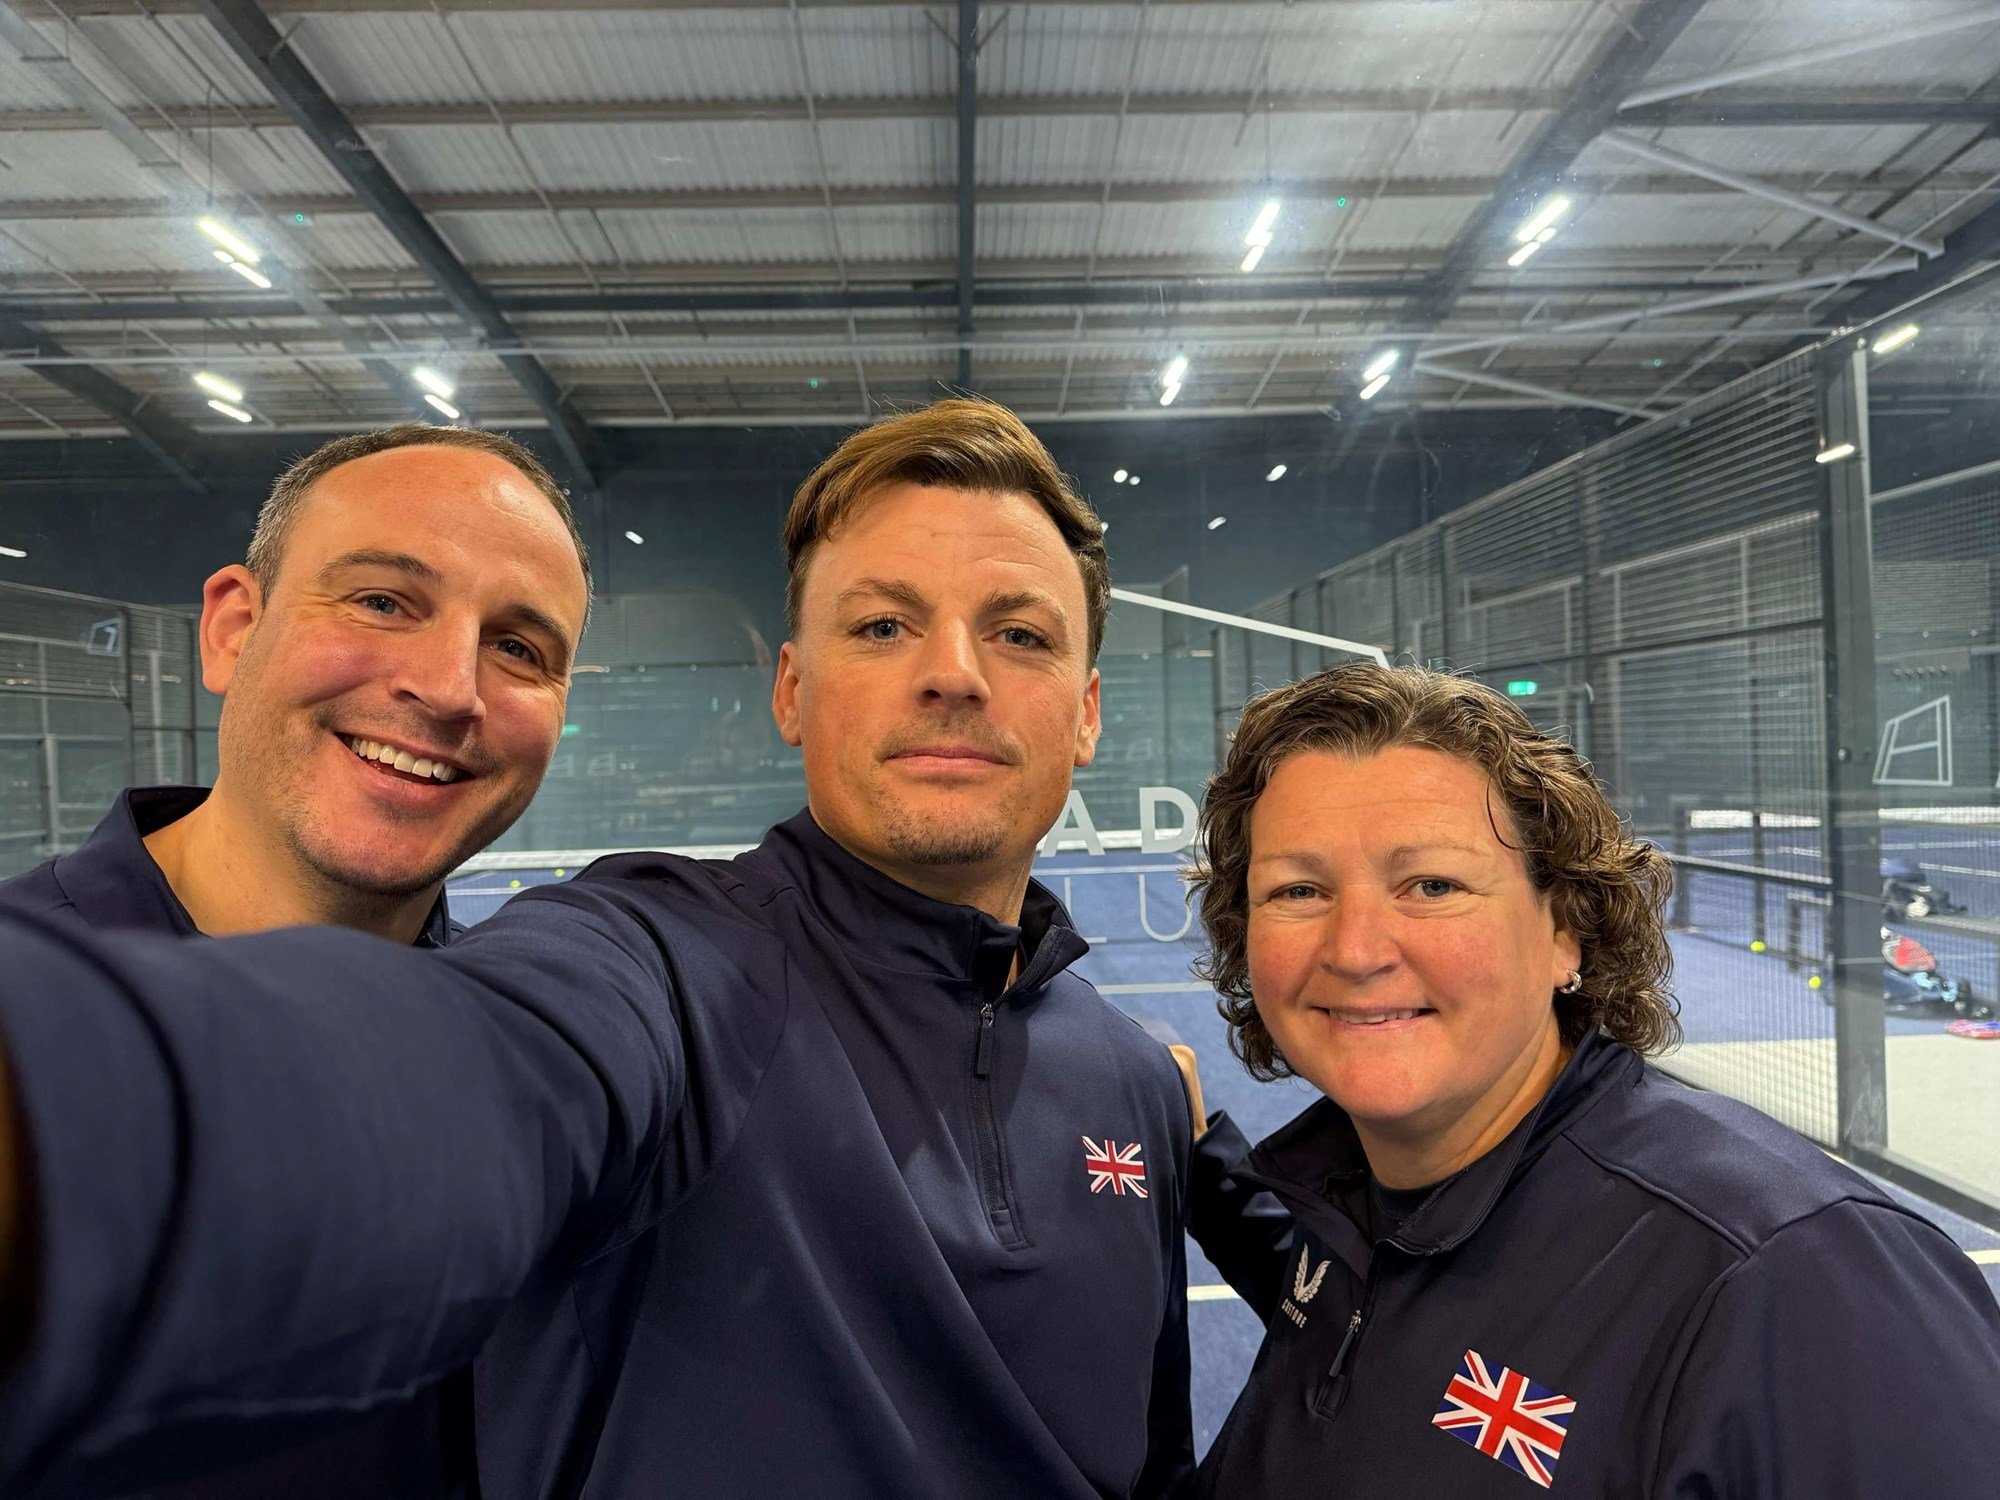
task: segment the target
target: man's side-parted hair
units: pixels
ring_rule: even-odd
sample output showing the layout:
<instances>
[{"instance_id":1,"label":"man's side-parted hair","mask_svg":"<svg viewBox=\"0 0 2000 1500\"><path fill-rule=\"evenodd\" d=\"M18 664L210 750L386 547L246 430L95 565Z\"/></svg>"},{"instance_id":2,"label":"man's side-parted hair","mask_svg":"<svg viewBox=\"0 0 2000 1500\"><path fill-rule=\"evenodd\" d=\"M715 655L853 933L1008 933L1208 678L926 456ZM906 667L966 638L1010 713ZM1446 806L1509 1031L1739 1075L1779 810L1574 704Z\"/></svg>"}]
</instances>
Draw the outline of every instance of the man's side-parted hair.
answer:
<instances>
[{"instance_id":1,"label":"man's side-parted hair","mask_svg":"<svg viewBox=\"0 0 2000 1500\"><path fill-rule=\"evenodd\" d=\"M1438 750L1482 769L1511 828L1495 824L1502 841L1522 851L1529 877L1581 948L1581 991L1552 995L1563 1041L1572 1046L1593 1028L1645 1055L1661 1052L1681 1039L1676 1003L1668 987L1672 964L1662 913L1673 884L1670 863L1653 846L1630 836L1587 764L1567 742L1539 730L1506 698L1477 681L1414 667L1385 667L1365 662L1342 665L1249 700L1222 770L1210 782L1199 824L1200 863L1190 877L1211 948L1196 970L1216 987L1233 1049L1254 1076L1270 1081L1292 1072L1256 1011L1251 992L1247 945L1251 814L1280 763L1310 750L1358 758L1403 746Z\"/></svg>"},{"instance_id":2,"label":"man's side-parted hair","mask_svg":"<svg viewBox=\"0 0 2000 1500\"><path fill-rule=\"evenodd\" d=\"M1087 607L1089 663L1094 664L1103 638L1109 603L1110 576L1102 523L1028 427L1010 410L991 401L949 397L923 408L876 422L852 434L806 478L794 495L782 531L787 572L787 617L790 630L797 635L806 571L815 550L869 494L896 483L914 483L967 492L1022 494L1037 503L1054 523L1081 570Z\"/></svg>"},{"instance_id":3,"label":"man's side-parted hair","mask_svg":"<svg viewBox=\"0 0 2000 1500\"><path fill-rule=\"evenodd\" d=\"M587 600L591 593L590 560L565 489L532 452L519 443L499 433L474 428L407 423L335 438L293 462L280 474L259 511L245 563L267 597L278 577L289 536L313 486L331 470L352 461L399 448L429 446L452 447L488 453L513 466L548 499L574 544L584 576Z\"/></svg>"}]
</instances>

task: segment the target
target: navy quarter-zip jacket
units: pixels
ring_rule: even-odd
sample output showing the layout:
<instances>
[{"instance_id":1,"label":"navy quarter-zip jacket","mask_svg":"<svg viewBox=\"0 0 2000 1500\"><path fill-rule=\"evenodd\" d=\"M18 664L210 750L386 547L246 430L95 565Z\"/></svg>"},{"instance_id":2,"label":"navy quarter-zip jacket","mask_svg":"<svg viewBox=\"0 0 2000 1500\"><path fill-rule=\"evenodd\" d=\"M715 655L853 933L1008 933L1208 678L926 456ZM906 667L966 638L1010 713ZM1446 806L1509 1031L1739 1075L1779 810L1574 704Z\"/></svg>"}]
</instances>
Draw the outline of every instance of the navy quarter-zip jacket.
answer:
<instances>
[{"instance_id":1,"label":"navy quarter-zip jacket","mask_svg":"<svg viewBox=\"0 0 2000 1500\"><path fill-rule=\"evenodd\" d=\"M1511 1432L1548 1439L1538 1409L1567 1424L1551 1451L1539 1450L1555 1496L1661 1500L1984 1500L1995 1493L1993 1393L2000 1388L2000 1312L1981 1275L1945 1235L1795 1134L1744 1104L1677 1085L1618 1042L1585 1038L1542 1105L1497 1148L1436 1188L1390 1237L1372 1245L1338 1202L1367 1169L1351 1120L1329 1100L1315 1104L1238 1164L1231 1196L1215 1195L1243 1137L1225 1124L1202 1139L1190 1230L1266 1320L1267 1334L1247 1386L1202 1467L1194 1492L1227 1500L1520 1499L1541 1482L1499 1455ZM1493 1393L1454 1407L1446 1393L1474 1354ZM1288 1239L1243 1191L1272 1192L1295 1217Z\"/></svg>"},{"instance_id":2,"label":"navy quarter-zip jacket","mask_svg":"<svg viewBox=\"0 0 2000 1500\"><path fill-rule=\"evenodd\" d=\"M196 944L114 944L1 929L0 1021L42 1193L42 1314L32 1346L0 1394L0 1477L58 1454L144 1436L176 1412L323 1408L428 1379L486 1343L475 1370L480 1490L487 1496L1078 1496L1159 1494L1191 1464L1181 1218L1190 1129L1185 1091L1167 1052L1066 969L1086 948L1050 894L1032 884L1019 928L917 895L846 854L803 813L733 862L628 854L517 899L440 956L317 928Z\"/></svg>"},{"instance_id":3,"label":"navy quarter-zip jacket","mask_svg":"<svg viewBox=\"0 0 2000 1500\"><path fill-rule=\"evenodd\" d=\"M188 1421L157 1432L133 1466L143 1478L135 1480L115 1452L75 1466L33 1493L33 1497L117 1497L121 1500L340 1500L445 1500L471 1493L470 1378L455 1376L405 1399L387 1401L360 1412L330 1412L250 1423ZM160 786L125 790L81 847L0 884L0 909L61 915L99 932L124 930L194 938L199 931L144 845L145 837L197 808L208 796L206 787ZM451 921L441 894L416 941L420 948L442 948L465 930Z\"/></svg>"}]
</instances>

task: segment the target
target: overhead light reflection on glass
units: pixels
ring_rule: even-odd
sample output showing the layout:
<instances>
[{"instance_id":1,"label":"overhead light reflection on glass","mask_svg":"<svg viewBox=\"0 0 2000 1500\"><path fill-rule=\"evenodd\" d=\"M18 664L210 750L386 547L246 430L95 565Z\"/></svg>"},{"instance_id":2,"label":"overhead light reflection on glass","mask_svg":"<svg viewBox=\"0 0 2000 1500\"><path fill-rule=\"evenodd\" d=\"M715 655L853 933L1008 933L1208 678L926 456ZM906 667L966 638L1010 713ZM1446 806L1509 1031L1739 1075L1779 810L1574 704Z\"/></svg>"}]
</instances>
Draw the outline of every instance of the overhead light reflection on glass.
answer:
<instances>
[{"instance_id":1,"label":"overhead light reflection on glass","mask_svg":"<svg viewBox=\"0 0 2000 1500\"><path fill-rule=\"evenodd\" d=\"M1113 483L1123 484L1126 480L1128 476L1128 470L1121 468L1114 472L1113 479Z\"/></svg>"},{"instance_id":2,"label":"overhead light reflection on glass","mask_svg":"<svg viewBox=\"0 0 2000 1500\"><path fill-rule=\"evenodd\" d=\"M412 368L411 377L415 383L444 400L448 400L454 395L455 387L439 373L424 365Z\"/></svg>"},{"instance_id":3,"label":"overhead light reflection on glass","mask_svg":"<svg viewBox=\"0 0 2000 1500\"><path fill-rule=\"evenodd\" d=\"M1516 232L1515 239L1523 243L1534 241L1546 231L1551 231L1556 223L1572 206L1569 197L1558 194L1546 200L1537 210Z\"/></svg>"},{"instance_id":4,"label":"overhead light reflection on glass","mask_svg":"<svg viewBox=\"0 0 2000 1500\"><path fill-rule=\"evenodd\" d=\"M260 289L270 289L273 284L270 279L250 265L239 260L230 262L228 267Z\"/></svg>"},{"instance_id":5,"label":"overhead light reflection on glass","mask_svg":"<svg viewBox=\"0 0 2000 1500\"><path fill-rule=\"evenodd\" d=\"M1919 325L1911 323L1898 328L1876 340L1874 344L1874 352L1878 354L1886 354L1900 348L1916 339L1920 331Z\"/></svg>"},{"instance_id":6,"label":"overhead light reflection on glass","mask_svg":"<svg viewBox=\"0 0 2000 1500\"><path fill-rule=\"evenodd\" d=\"M1366 401L1371 400L1388 384L1389 376L1385 374L1377 377L1362 388L1359 393L1359 399Z\"/></svg>"},{"instance_id":7,"label":"overhead light reflection on glass","mask_svg":"<svg viewBox=\"0 0 2000 1500\"><path fill-rule=\"evenodd\" d=\"M1856 445L1851 442L1844 442L1824 449L1815 455L1815 463L1827 464L1852 456L1856 451Z\"/></svg>"},{"instance_id":8,"label":"overhead light reflection on glass","mask_svg":"<svg viewBox=\"0 0 2000 1500\"><path fill-rule=\"evenodd\" d=\"M432 392L425 392L423 400L451 421L459 421L462 416L460 409Z\"/></svg>"},{"instance_id":9,"label":"overhead light reflection on glass","mask_svg":"<svg viewBox=\"0 0 2000 1500\"><path fill-rule=\"evenodd\" d=\"M204 217L197 220L197 228L237 259L254 265L261 259L259 251L227 225L213 217Z\"/></svg>"},{"instance_id":10,"label":"overhead light reflection on glass","mask_svg":"<svg viewBox=\"0 0 2000 1500\"><path fill-rule=\"evenodd\" d=\"M639 545L643 544L644 540L643 536L632 530L625 530L624 535L627 540L635 545Z\"/></svg>"},{"instance_id":11,"label":"overhead light reflection on glass","mask_svg":"<svg viewBox=\"0 0 2000 1500\"><path fill-rule=\"evenodd\" d=\"M1369 364L1362 373L1364 382L1373 380L1389 373L1397 362L1399 355L1397 350L1391 349L1385 351Z\"/></svg>"},{"instance_id":12,"label":"overhead light reflection on glass","mask_svg":"<svg viewBox=\"0 0 2000 1500\"><path fill-rule=\"evenodd\" d=\"M229 402L218 399L212 399L206 403L213 410L237 422L247 424L254 420L251 413Z\"/></svg>"},{"instance_id":13,"label":"overhead light reflection on glass","mask_svg":"<svg viewBox=\"0 0 2000 1500\"><path fill-rule=\"evenodd\" d=\"M198 387L212 396L230 403L241 403L244 399L244 391L233 383L209 372L204 371L195 373L193 380Z\"/></svg>"},{"instance_id":14,"label":"overhead light reflection on glass","mask_svg":"<svg viewBox=\"0 0 2000 1500\"><path fill-rule=\"evenodd\" d=\"M1288 471L1287 465L1280 463L1272 467L1266 476L1267 482L1274 482L1283 478Z\"/></svg>"},{"instance_id":15,"label":"overhead light reflection on glass","mask_svg":"<svg viewBox=\"0 0 2000 1500\"><path fill-rule=\"evenodd\" d=\"M1241 263L1240 269L1245 273L1254 271L1264 255L1267 246L1263 244L1257 244L1250 247Z\"/></svg>"},{"instance_id":16,"label":"overhead light reflection on glass","mask_svg":"<svg viewBox=\"0 0 2000 1500\"><path fill-rule=\"evenodd\" d=\"M1533 240L1522 245L1508 257L1507 266L1518 269L1542 247L1542 242L1538 240Z\"/></svg>"},{"instance_id":17,"label":"overhead light reflection on glass","mask_svg":"<svg viewBox=\"0 0 2000 1500\"><path fill-rule=\"evenodd\" d=\"M28 556L27 551L7 546L0 545L0 556L4 556L19 559L24 559Z\"/></svg>"},{"instance_id":18,"label":"overhead light reflection on glass","mask_svg":"<svg viewBox=\"0 0 2000 1500\"><path fill-rule=\"evenodd\" d=\"M1207 529L1213 531L1226 524L1226 516L1216 516L1207 523Z\"/></svg>"}]
</instances>

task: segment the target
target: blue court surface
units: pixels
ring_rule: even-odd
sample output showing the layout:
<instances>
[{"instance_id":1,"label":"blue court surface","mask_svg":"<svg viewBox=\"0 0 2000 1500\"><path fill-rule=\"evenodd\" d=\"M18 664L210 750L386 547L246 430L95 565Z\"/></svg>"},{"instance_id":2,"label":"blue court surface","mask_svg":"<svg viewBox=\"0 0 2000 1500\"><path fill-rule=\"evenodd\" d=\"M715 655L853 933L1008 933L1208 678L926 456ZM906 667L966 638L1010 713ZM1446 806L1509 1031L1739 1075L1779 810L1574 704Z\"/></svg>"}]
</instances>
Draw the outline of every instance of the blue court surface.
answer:
<instances>
[{"instance_id":1,"label":"blue court surface","mask_svg":"<svg viewBox=\"0 0 2000 1500\"><path fill-rule=\"evenodd\" d=\"M1304 1083L1258 1084L1231 1055L1212 992L1190 970L1201 949L1200 930L1184 904L1179 856L1144 855L1114 848L1099 856L1068 852L1038 862L1036 876L1063 899L1093 950L1076 966L1109 999L1135 1016L1166 1022L1196 1051L1208 1107L1226 1109L1253 1141L1278 1128L1317 1096ZM1733 1044L1796 1046L1831 1045L1831 1009L1809 983L1815 965L1788 961L1773 942L1760 954L1749 949L1755 903L1749 883L1716 877L1690 889L1698 931L1676 936L1677 981L1691 1054L1705 1057L1704 1044L1723 1044L1719 1056L1734 1063ZM1189 1264L1194 1410L1198 1448L1207 1449L1249 1370L1263 1331L1257 1320L1190 1243ZM500 856L513 866L463 872L449 888L453 914L466 923L484 919L517 890L576 874L573 864L529 864L540 855ZM2000 1294L2000 1235L1899 1193L1941 1225L1982 1264L1988 1280ZM1939 881L1979 912L2000 910L2000 879L1947 875ZM1748 844L1718 833L1699 852L1713 858L1744 858ZM1942 1022L1891 1018L1891 1034L1942 1035ZM2000 1067L2000 1045L1951 1041L1964 1054ZM1743 1093L1786 1082L1768 1061ZM1969 867L1995 836L1989 828L1966 835L1981 842L1970 858L1944 862ZM1783 933L1783 895L1773 887L1761 894ZM1780 841L1767 831L1767 861ZM1785 854L1795 867L1807 866L1803 854ZM1924 844L1926 866L1941 849ZM1808 950L1817 942L1817 926L1808 926ZM1928 931L1923 939L1949 961Z\"/></svg>"}]
</instances>

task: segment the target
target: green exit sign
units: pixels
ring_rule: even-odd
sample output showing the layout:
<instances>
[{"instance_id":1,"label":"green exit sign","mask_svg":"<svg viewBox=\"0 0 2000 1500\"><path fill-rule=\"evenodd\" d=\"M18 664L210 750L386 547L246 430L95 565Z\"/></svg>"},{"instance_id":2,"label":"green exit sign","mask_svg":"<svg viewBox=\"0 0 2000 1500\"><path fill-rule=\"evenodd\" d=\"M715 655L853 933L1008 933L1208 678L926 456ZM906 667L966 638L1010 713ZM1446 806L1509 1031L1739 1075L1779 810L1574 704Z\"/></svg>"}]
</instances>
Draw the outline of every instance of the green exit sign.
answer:
<instances>
[{"instance_id":1,"label":"green exit sign","mask_svg":"<svg viewBox=\"0 0 2000 1500\"><path fill-rule=\"evenodd\" d=\"M1521 697L1537 695L1538 691L1538 683L1531 680L1514 680L1507 684L1507 693L1511 696Z\"/></svg>"},{"instance_id":2,"label":"green exit sign","mask_svg":"<svg viewBox=\"0 0 2000 1500\"><path fill-rule=\"evenodd\" d=\"M574 723L566 723L562 726L561 733L562 737L569 737L578 734L581 730L581 725Z\"/></svg>"}]
</instances>

